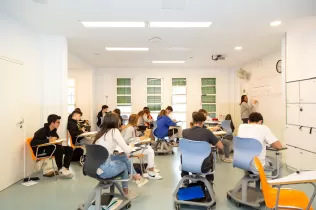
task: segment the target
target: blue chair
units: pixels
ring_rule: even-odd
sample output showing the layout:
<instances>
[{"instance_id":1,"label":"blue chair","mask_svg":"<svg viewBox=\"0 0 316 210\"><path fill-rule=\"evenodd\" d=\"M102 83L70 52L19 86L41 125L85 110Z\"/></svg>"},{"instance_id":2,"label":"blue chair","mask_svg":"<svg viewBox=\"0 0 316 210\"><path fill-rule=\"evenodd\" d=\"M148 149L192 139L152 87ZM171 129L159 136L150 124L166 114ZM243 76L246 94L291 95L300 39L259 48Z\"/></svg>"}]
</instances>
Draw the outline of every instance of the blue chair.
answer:
<instances>
[{"instance_id":1,"label":"blue chair","mask_svg":"<svg viewBox=\"0 0 316 210\"><path fill-rule=\"evenodd\" d=\"M201 169L203 161L214 151L209 143L200 141L195 141L184 139L180 139L179 147L182 157L182 165L181 169L184 171L191 172L193 175L187 175L182 178L178 184L173 196L174 196L174 200L176 209L180 209L180 204L188 205L192 205L205 207L209 209L216 203L215 199L215 195L212 187L210 182L205 178L205 175L212 174L215 172L215 160L213 160L213 169L207 173L202 173ZM196 182L200 181L204 183L209 193L211 198L211 202L204 202L184 201L178 199L178 194L180 187L186 180ZM215 157L215 155L212 156Z\"/></svg>"},{"instance_id":2,"label":"blue chair","mask_svg":"<svg viewBox=\"0 0 316 210\"><path fill-rule=\"evenodd\" d=\"M226 135L226 136L230 135L234 135L233 134L230 124L231 126L231 120L225 120L221 122L221 127L227 132Z\"/></svg>"},{"instance_id":3,"label":"blue chair","mask_svg":"<svg viewBox=\"0 0 316 210\"><path fill-rule=\"evenodd\" d=\"M160 138L155 135L155 131L157 127L157 121L154 121L153 124L153 135L154 135L156 139L157 137L155 145L153 146L153 150L154 150L156 155L163 154L163 155L174 154L172 147L169 147L166 141L166 137L164 138Z\"/></svg>"},{"instance_id":4,"label":"blue chair","mask_svg":"<svg viewBox=\"0 0 316 210\"><path fill-rule=\"evenodd\" d=\"M239 181L234 189L227 192L227 198L235 201L237 207L244 205L255 208L256 209L260 209L261 203L264 203L264 200L262 192L260 188L260 182L258 172L257 170L253 170L253 159L261 153L262 149L262 144L258 140L250 138L246 138L234 137L234 152L233 167L239 168L247 172L243 178ZM276 178L279 174L279 168L266 168L265 172L269 173L274 171L278 172L276 176L266 176L272 178ZM250 186L250 183L255 183L254 187ZM276 154L278 155L278 151Z\"/></svg>"}]
</instances>

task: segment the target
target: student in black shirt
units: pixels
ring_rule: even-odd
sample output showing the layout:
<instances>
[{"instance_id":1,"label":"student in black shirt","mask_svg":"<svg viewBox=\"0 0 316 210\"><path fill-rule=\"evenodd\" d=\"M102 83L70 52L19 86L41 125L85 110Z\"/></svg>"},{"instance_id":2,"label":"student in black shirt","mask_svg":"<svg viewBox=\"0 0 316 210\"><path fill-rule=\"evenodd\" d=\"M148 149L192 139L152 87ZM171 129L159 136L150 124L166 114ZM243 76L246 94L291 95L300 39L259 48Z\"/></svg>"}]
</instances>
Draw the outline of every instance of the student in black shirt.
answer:
<instances>
[{"instance_id":1,"label":"student in black shirt","mask_svg":"<svg viewBox=\"0 0 316 210\"><path fill-rule=\"evenodd\" d=\"M194 141L205 141L209 143L211 147L211 145L215 146L220 149L223 149L223 145L210 130L203 128L204 122L206 118L203 113L199 112L195 112L193 115L193 127L188 129L183 130L183 138ZM211 153L210 156L205 159L202 165L201 172L205 173L212 169L213 167L213 157ZM211 175L207 175L206 178L210 183L213 183L214 179L214 175L212 173ZM182 170L181 176L189 175L189 172L183 171Z\"/></svg>"},{"instance_id":2,"label":"student in black shirt","mask_svg":"<svg viewBox=\"0 0 316 210\"><path fill-rule=\"evenodd\" d=\"M43 156L49 156L53 153L58 170L61 175L69 177L72 177L72 174L69 169L70 163L70 162L72 158L73 151L71 147L65 146L60 145L62 144L56 144L56 151L54 145L39 147L38 150L38 157L41 157L40 154L43 154ZM59 137L57 133L57 129L59 126L61 117L57 115L53 114L50 114L47 119L48 123L45 123L43 128L42 128L35 132L34 136L31 142L31 145L34 153L36 156L37 146L39 145L47 143L52 143L56 141ZM63 155L65 155L64 160L63 162Z\"/></svg>"},{"instance_id":3,"label":"student in black shirt","mask_svg":"<svg viewBox=\"0 0 316 210\"><path fill-rule=\"evenodd\" d=\"M100 112L97 114L97 125L100 129L103 122L103 118L108 112L109 114L108 109L109 107L107 105L103 105Z\"/></svg>"},{"instance_id":4,"label":"student in black shirt","mask_svg":"<svg viewBox=\"0 0 316 210\"><path fill-rule=\"evenodd\" d=\"M76 145L76 143L80 143L80 142L83 138L84 137L78 138L78 136L85 132L85 128L83 126L80 130L78 123L82 114L82 112L78 111L74 110L76 111L73 111L70 119L68 119L68 121L67 128L71 136L72 141L73 145Z\"/></svg>"}]
</instances>

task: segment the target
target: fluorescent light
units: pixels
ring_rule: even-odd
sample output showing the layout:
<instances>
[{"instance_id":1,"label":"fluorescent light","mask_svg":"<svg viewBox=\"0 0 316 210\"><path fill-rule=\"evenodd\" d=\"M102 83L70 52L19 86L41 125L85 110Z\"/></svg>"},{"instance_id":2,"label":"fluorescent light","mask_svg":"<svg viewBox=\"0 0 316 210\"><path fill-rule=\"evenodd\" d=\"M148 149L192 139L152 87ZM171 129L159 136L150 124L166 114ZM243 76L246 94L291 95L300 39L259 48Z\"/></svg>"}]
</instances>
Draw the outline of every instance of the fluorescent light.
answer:
<instances>
[{"instance_id":1,"label":"fluorescent light","mask_svg":"<svg viewBox=\"0 0 316 210\"><path fill-rule=\"evenodd\" d=\"M241 50L244 49L240 46L237 46L236 45L235 50Z\"/></svg>"},{"instance_id":2,"label":"fluorescent light","mask_svg":"<svg viewBox=\"0 0 316 210\"><path fill-rule=\"evenodd\" d=\"M122 27L129 28L134 28L145 27L145 22L107 22L99 21L101 22L95 21L81 21L84 27L93 28L99 28L103 27L118 28Z\"/></svg>"},{"instance_id":3,"label":"fluorescent light","mask_svg":"<svg viewBox=\"0 0 316 210\"><path fill-rule=\"evenodd\" d=\"M155 28L154 27L160 28L162 27L169 28L206 28L211 26L212 22L150 22L149 25L149 27Z\"/></svg>"},{"instance_id":4,"label":"fluorescent light","mask_svg":"<svg viewBox=\"0 0 316 210\"><path fill-rule=\"evenodd\" d=\"M181 64L185 63L185 61L152 61L153 64Z\"/></svg>"},{"instance_id":5,"label":"fluorescent light","mask_svg":"<svg viewBox=\"0 0 316 210\"><path fill-rule=\"evenodd\" d=\"M270 26L274 27L279 25L283 22L281 21L277 20L272 22L271 21Z\"/></svg>"},{"instance_id":6,"label":"fluorescent light","mask_svg":"<svg viewBox=\"0 0 316 210\"><path fill-rule=\"evenodd\" d=\"M150 49L148 48L126 48L110 47L106 47L105 49L108 51L147 51Z\"/></svg>"}]
</instances>

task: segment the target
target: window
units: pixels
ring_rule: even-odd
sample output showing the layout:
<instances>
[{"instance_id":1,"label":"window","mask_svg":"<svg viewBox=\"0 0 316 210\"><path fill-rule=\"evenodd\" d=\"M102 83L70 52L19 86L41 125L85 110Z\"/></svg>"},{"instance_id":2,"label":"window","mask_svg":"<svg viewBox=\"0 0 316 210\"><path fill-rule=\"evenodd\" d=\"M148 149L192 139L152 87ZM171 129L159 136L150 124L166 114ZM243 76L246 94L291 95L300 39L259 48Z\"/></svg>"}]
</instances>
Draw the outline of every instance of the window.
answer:
<instances>
[{"instance_id":1,"label":"window","mask_svg":"<svg viewBox=\"0 0 316 210\"><path fill-rule=\"evenodd\" d=\"M186 78L173 78L172 81L172 104L173 110L172 117L178 121L183 121L183 128L187 127L186 126L186 105L187 101L186 94L187 93L186 86Z\"/></svg>"},{"instance_id":2,"label":"window","mask_svg":"<svg viewBox=\"0 0 316 210\"><path fill-rule=\"evenodd\" d=\"M74 78L68 78L68 112L69 114L73 112L76 106L76 105L75 101L76 103L75 97L76 91L75 86L76 82Z\"/></svg>"},{"instance_id":3,"label":"window","mask_svg":"<svg viewBox=\"0 0 316 210\"><path fill-rule=\"evenodd\" d=\"M121 110L121 115L130 115L131 113L131 78L117 78L117 108Z\"/></svg>"},{"instance_id":4,"label":"window","mask_svg":"<svg viewBox=\"0 0 316 210\"><path fill-rule=\"evenodd\" d=\"M202 78L201 80L201 84L202 94L201 99L202 109L205 109L208 113L211 118L215 118L216 116L216 78Z\"/></svg>"},{"instance_id":5,"label":"window","mask_svg":"<svg viewBox=\"0 0 316 210\"><path fill-rule=\"evenodd\" d=\"M162 105L162 79L160 78L147 78L147 107L150 109L152 117L155 119L157 119L157 117L161 109Z\"/></svg>"}]
</instances>

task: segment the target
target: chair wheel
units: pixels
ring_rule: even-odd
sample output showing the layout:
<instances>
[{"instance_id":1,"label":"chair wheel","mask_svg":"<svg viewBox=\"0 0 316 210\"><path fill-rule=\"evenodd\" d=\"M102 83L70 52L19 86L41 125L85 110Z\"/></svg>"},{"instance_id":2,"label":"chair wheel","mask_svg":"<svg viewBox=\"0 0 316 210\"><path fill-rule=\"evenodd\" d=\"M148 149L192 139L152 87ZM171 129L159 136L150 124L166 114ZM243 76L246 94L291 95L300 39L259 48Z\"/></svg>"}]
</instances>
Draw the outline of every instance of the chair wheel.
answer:
<instances>
[{"instance_id":1,"label":"chair wheel","mask_svg":"<svg viewBox=\"0 0 316 210\"><path fill-rule=\"evenodd\" d=\"M180 205L179 204L175 204L175 208L176 210L180 210Z\"/></svg>"},{"instance_id":2,"label":"chair wheel","mask_svg":"<svg viewBox=\"0 0 316 210\"><path fill-rule=\"evenodd\" d=\"M124 207L127 209L131 208L131 203L129 203Z\"/></svg>"},{"instance_id":3,"label":"chair wheel","mask_svg":"<svg viewBox=\"0 0 316 210\"><path fill-rule=\"evenodd\" d=\"M81 166L83 166L85 161L85 156L81 156L79 162Z\"/></svg>"},{"instance_id":4,"label":"chair wheel","mask_svg":"<svg viewBox=\"0 0 316 210\"><path fill-rule=\"evenodd\" d=\"M238 208L242 206L241 204L237 202L236 205Z\"/></svg>"}]
</instances>

